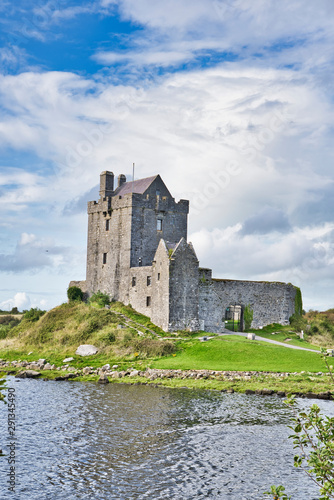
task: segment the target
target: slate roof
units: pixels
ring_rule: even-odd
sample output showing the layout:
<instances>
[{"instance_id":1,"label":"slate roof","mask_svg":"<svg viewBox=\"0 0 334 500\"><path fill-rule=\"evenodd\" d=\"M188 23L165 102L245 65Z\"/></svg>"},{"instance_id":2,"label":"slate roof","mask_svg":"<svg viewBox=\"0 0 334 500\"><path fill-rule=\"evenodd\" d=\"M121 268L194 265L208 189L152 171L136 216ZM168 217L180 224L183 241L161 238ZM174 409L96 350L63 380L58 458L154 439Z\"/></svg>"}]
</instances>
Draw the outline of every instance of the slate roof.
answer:
<instances>
[{"instance_id":1,"label":"slate roof","mask_svg":"<svg viewBox=\"0 0 334 500\"><path fill-rule=\"evenodd\" d=\"M122 196L129 193L144 194L147 189L149 188L152 183L158 176L159 175L155 175L155 176L137 180L133 182L131 181L125 183L115 190L114 195L118 195Z\"/></svg>"}]
</instances>

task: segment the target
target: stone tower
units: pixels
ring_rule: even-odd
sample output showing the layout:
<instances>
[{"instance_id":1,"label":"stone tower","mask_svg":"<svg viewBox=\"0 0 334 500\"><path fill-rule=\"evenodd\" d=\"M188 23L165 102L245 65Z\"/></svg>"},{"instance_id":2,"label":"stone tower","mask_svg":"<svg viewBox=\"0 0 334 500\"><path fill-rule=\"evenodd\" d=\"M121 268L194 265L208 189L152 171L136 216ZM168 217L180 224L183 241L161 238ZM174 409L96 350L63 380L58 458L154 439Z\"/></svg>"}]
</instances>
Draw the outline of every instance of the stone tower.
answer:
<instances>
[{"instance_id":1,"label":"stone tower","mask_svg":"<svg viewBox=\"0 0 334 500\"><path fill-rule=\"evenodd\" d=\"M112 172L105 171L100 174L100 200L88 203L88 238L86 286L88 295L99 290L110 295L114 299L129 304L129 289L130 269L134 267L144 267L151 266L158 246L161 239L175 244L182 238L187 238L187 216L189 209L189 201L182 200L176 203L159 175L135 181L126 182L126 177L122 174L118 176L118 185L114 188L114 176Z\"/></svg>"}]
</instances>

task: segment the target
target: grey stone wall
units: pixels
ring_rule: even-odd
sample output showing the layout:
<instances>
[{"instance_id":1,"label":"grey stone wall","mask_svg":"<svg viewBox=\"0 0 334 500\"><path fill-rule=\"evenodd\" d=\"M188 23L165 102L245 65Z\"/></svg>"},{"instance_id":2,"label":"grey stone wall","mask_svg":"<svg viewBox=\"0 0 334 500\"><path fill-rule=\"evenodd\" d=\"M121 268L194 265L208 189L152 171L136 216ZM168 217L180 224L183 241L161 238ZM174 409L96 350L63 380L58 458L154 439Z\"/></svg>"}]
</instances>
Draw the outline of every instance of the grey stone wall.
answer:
<instances>
[{"instance_id":1,"label":"grey stone wall","mask_svg":"<svg viewBox=\"0 0 334 500\"><path fill-rule=\"evenodd\" d=\"M187 239L187 217L189 209L189 203L183 199L177 204L160 178L157 178L151 185L144 195L133 194L133 204L131 234L131 266L137 266L140 260L144 266L151 265L160 240L163 239L170 242L177 243L182 237ZM161 222L161 230L157 229L158 218ZM157 190L160 194L157 197Z\"/></svg>"},{"instance_id":2,"label":"grey stone wall","mask_svg":"<svg viewBox=\"0 0 334 500\"><path fill-rule=\"evenodd\" d=\"M152 306L151 319L153 323L161 327L163 330L168 331L169 325L169 296L170 260L168 250L164 240L160 240L158 248L154 258L152 269L152 283L153 287L152 292Z\"/></svg>"},{"instance_id":3,"label":"grey stone wall","mask_svg":"<svg viewBox=\"0 0 334 500\"><path fill-rule=\"evenodd\" d=\"M171 256L170 263L169 294L169 330L187 329L192 330L199 330L199 301L198 260L191 243L188 244L185 239L181 239Z\"/></svg>"},{"instance_id":4,"label":"grey stone wall","mask_svg":"<svg viewBox=\"0 0 334 500\"><path fill-rule=\"evenodd\" d=\"M295 287L290 284L275 282L260 282L229 280L204 280L200 273L199 300L199 318L204 320L204 330L214 332L220 332L223 326L226 308L232 305L240 305L244 307L249 304L254 313L252 327L257 328L273 323L289 324L289 318L294 312L294 301L296 293Z\"/></svg>"}]
</instances>

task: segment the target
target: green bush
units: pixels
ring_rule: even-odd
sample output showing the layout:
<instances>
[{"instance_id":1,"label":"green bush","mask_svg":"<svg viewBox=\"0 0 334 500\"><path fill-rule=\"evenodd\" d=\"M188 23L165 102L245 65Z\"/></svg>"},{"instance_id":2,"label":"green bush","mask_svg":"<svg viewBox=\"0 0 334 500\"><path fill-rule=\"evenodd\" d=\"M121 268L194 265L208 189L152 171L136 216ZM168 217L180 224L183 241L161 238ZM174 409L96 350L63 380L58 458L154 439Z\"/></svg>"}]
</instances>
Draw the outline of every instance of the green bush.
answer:
<instances>
[{"instance_id":1,"label":"green bush","mask_svg":"<svg viewBox=\"0 0 334 500\"><path fill-rule=\"evenodd\" d=\"M79 302L83 301L83 294L82 290L79 287L75 286L71 286L73 287L69 287L67 291L67 296L70 302L71 301L79 301Z\"/></svg>"},{"instance_id":2,"label":"green bush","mask_svg":"<svg viewBox=\"0 0 334 500\"><path fill-rule=\"evenodd\" d=\"M248 331L251 327L251 326L253 319L253 310L251 309L249 304L245 306L244 311L244 318L245 330Z\"/></svg>"},{"instance_id":3,"label":"green bush","mask_svg":"<svg viewBox=\"0 0 334 500\"><path fill-rule=\"evenodd\" d=\"M41 310L38 308L31 308L31 309L25 312L23 317L24 319L29 321L32 322L38 321L40 317L44 315L47 312L42 310Z\"/></svg>"},{"instance_id":4,"label":"green bush","mask_svg":"<svg viewBox=\"0 0 334 500\"><path fill-rule=\"evenodd\" d=\"M93 305L97 305L102 308L110 304L110 299L108 295L99 291L98 291L91 296L89 300L89 304Z\"/></svg>"},{"instance_id":5,"label":"green bush","mask_svg":"<svg viewBox=\"0 0 334 500\"><path fill-rule=\"evenodd\" d=\"M305 330L307 325L307 320L301 316L296 314L293 314L289 319L291 327L295 332L300 332L301 330Z\"/></svg>"},{"instance_id":6,"label":"green bush","mask_svg":"<svg viewBox=\"0 0 334 500\"><path fill-rule=\"evenodd\" d=\"M113 343L116 341L116 337L114 332L111 331L107 333L102 337L102 340L108 344Z\"/></svg>"}]
</instances>

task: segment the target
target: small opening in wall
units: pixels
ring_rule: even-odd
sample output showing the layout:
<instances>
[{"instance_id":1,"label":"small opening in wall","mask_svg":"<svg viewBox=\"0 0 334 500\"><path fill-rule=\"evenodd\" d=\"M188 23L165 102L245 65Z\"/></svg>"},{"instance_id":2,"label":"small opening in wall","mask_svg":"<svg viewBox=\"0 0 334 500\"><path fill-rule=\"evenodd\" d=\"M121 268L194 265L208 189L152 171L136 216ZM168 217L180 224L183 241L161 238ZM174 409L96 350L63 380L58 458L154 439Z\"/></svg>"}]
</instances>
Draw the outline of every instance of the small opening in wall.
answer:
<instances>
[{"instance_id":1,"label":"small opening in wall","mask_svg":"<svg viewBox=\"0 0 334 500\"><path fill-rule=\"evenodd\" d=\"M158 188L156 191L156 196L159 197L160 197L160 191Z\"/></svg>"},{"instance_id":2,"label":"small opening in wall","mask_svg":"<svg viewBox=\"0 0 334 500\"><path fill-rule=\"evenodd\" d=\"M162 231L162 219L157 219L157 229L158 231Z\"/></svg>"},{"instance_id":3,"label":"small opening in wall","mask_svg":"<svg viewBox=\"0 0 334 500\"><path fill-rule=\"evenodd\" d=\"M142 259L140 256L138 260L138 265L139 267L142 266Z\"/></svg>"},{"instance_id":4,"label":"small opening in wall","mask_svg":"<svg viewBox=\"0 0 334 500\"><path fill-rule=\"evenodd\" d=\"M132 277L132 287L136 286L136 277Z\"/></svg>"},{"instance_id":5,"label":"small opening in wall","mask_svg":"<svg viewBox=\"0 0 334 500\"><path fill-rule=\"evenodd\" d=\"M147 296L146 301L146 306L149 307L151 306L151 297L149 296Z\"/></svg>"},{"instance_id":6,"label":"small opening in wall","mask_svg":"<svg viewBox=\"0 0 334 500\"><path fill-rule=\"evenodd\" d=\"M158 273L157 278L157 280L160 280L160 273Z\"/></svg>"},{"instance_id":7,"label":"small opening in wall","mask_svg":"<svg viewBox=\"0 0 334 500\"><path fill-rule=\"evenodd\" d=\"M106 219L106 231L109 231L110 227L110 219Z\"/></svg>"},{"instance_id":8,"label":"small opening in wall","mask_svg":"<svg viewBox=\"0 0 334 500\"><path fill-rule=\"evenodd\" d=\"M107 262L107 253L103 253L103 264L106 264Z\"/></svg>"},{"instance_id":9,"label":"small opening in wall","mask_svg":"<svg viewBox=\"0 0 334 500\"><path fill-rule=\"evenodd\" d=\"M147 276L147 286L150 286L151 284L151 276Z\"/></svg>"}]
</instances>

